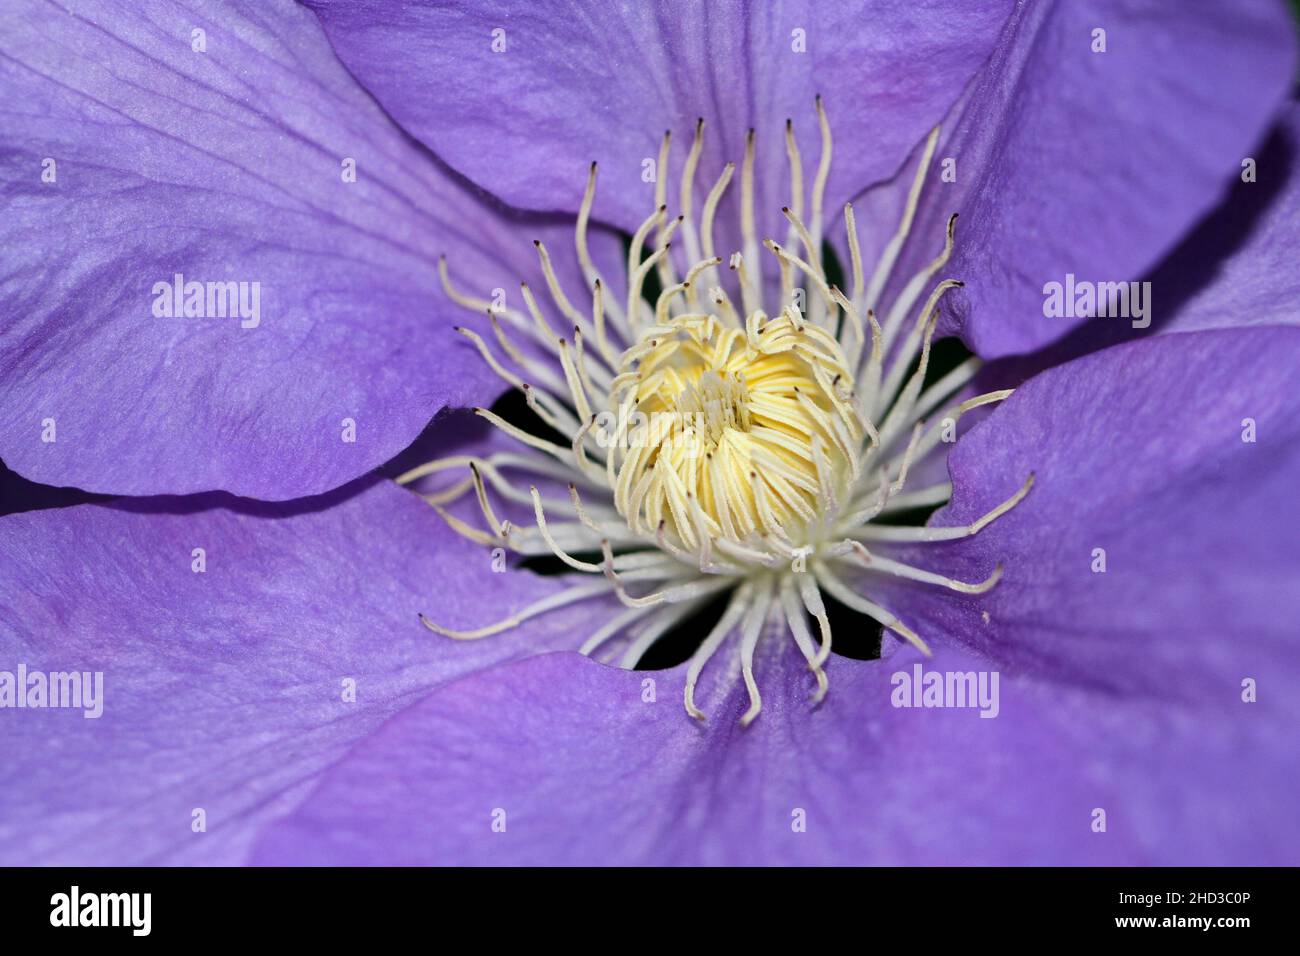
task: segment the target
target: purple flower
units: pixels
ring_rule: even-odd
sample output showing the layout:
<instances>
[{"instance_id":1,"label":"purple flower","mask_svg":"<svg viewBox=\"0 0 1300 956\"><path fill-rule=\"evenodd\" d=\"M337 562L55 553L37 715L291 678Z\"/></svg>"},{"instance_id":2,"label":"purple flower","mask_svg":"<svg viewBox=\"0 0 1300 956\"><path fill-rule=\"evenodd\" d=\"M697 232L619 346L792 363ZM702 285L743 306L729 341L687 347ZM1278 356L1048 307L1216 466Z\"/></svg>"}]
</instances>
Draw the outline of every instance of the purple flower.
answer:
<instances>
[{"instance_id":1,"label":"purple flower","mask_svg":"<svg viewBox=\"0 0 1300 956\"><path fill-rule=\"evenodd\" d=\"M1297 235L1297 107L1284 99L1295 56L1282 5L1183 3L1150 14L1123 3L979 6L939 1L819 8L657 5L618 14L424 4L83 5L6 11L0 61L8 321L0 352L8 402L0 443L14 494L65 504L47 485L136 497L14 512L0 519L1 860L20 862L1294 863L1297 550L1286 504L1300 470L1292 370L1300 354L1294 277L1279 256ZM667 631L694 622L703 643L670 670L630 670ZM935 341L959 333L977 355L929 376ZM529 415L457 411L509 388L524 395ZM868 642L882 625L880 655L859 661L832 653L833 639ZM539 575L516 558L556 560L567 573ZM941 505L922 528L905 517Z\"/></svg>"}]
</instances>

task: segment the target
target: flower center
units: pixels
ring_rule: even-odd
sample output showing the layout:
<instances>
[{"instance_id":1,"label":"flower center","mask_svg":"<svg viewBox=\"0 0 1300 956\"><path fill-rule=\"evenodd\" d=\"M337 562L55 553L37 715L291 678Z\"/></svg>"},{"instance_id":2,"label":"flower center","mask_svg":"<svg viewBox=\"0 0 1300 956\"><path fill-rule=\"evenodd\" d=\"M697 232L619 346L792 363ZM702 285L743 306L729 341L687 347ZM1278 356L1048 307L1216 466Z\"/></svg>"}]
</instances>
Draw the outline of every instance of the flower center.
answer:
<instances>
[{"instance_id":1,"label":"flower center","mask_svg":"<svg viewBox=\"0 0 1300 956\"><path fill-rule=\"evenodd\" d=\"M705 719L693 696L702 670L725 643L733 641L750 701L744 725L763 707L755 675L755 649L772 622L784 623L815 679L814 702L826 694L831 628L823 593L929 653L919 634L869 596L875 575L977 596L997 584L1001 564L979 583L956 580L888 556L891 545L950 541L974 535L1023 500L1034 483L1032 473L1010 497L968 525L921 527L877 522L877 517L943 504L952 494L948 481L907 490L911 465L941 451L963 413L1007 398L1010 390L968 394L980 362L973 357L931 383L927 376L940 298L959 281L937 278L953 251L953 215L938 255L902 281L891 281L912 226L938 138L936 128L925 142L898 226L868 273L851 204L843 209L850 272L842 292L823 269L824 200L831 159L830 122L817 98L822 150L809 191L791 122L785 132L792 194L785 245L758 238L754 208L756 151L751 130L740 170L739 234L725 272L715 250L716 213L737 168L726 164L697 208L695 191L704 131L700 120L681 175L676 219L667 217L670 136L660 145L654 209L630 239L624 289L609 286L589 254L587 228L595 199L596 167L593 163L575 229L575 253L590 294L591 310L578 309L561 285L545 245L535 242L552 305L572 333L558 332L527 283L520 287L523 310L467 295L452 285L445 259L438 267L449 298L487 318L497 350L477 331L459 328L503 381L519 390L540 420L570 444L559 444L484 409L475 410L520 444L517 451L436 459L397 478L404 484L447 469L469 469L470 477L424 495L456 531L485 547L507 547L526 557L552 555L586 577L494 624L471 630L452 630L420 615L428 629L462 641L488 637L567 604L614 595L626 610L594 622L579 651L633 668L658 638L722 593L730 593L725 611L690 660L683 695L686 713ZM504 468L568 483L568 498L514 486ZM472 526L448 506L473 491L487 529ZM642 293L652 269L662 290L653 301ZM517 510L503 521L492 498Z\"/></svg>"},{"instance_id":2,"label":"flower center","mask_svg":"<svg viewBox=\"0 0 1300 956\"><path fill-rule=\"evenodd\" d=\"M725 326L712 314L686 312L644 332L639 343L624 353L611 396L613 432L605 431L615 472L614 504L633 532L655 532L662 527L694 552L706 539L738 546L754 536L781 535L803 545L825 501L842 492L854 471L862 431L847 399L850 377L842 350L836 340L789 309L773 320L756 311L743 329Z\"/></svg>"}]
</instances>

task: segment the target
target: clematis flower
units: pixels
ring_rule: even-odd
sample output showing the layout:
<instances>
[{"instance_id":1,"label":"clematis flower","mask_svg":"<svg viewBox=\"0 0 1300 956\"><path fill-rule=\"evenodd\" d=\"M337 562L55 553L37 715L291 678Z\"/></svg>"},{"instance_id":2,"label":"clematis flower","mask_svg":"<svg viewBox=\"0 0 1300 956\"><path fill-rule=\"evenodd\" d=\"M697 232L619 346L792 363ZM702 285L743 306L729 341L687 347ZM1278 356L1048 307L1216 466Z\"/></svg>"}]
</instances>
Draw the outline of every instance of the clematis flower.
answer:
<instances>
[{"instance_id":1,"label":"clematis flower","mask_svg":"<svg viewBox=\"0 0 1300 956\"><path fill-rule=\"evenodd\" d=\"M1297 113L1288 103L1270 145L1254 159L1295 66L1279 4L1180 4L1150 18L1123 5L1023 4L1012 10L941 3L813 10L619 11L584 20L528 10L378 3L73 9L52 21L26 10L8 16L1 81L18 136L6 173L15 255L3 360L15 413L0 438L7 464L32 480L141 497L19 512L0 519L5 656L29 674L104 674L101 715L54 707L12 679L6 712L0 858L33 862L987 862L1294 862L1294 589L1297 555L1284 503L1296 477L1294 278L1272 256L1295 233ZM1067 273L1117 279L1146 274L1183 239L1162 267L1177 306L1133 342L1093 341L1094 329L1043 316L1042 285ZM262 284L258 322L146 313L147 292L175 276ZM1225 208L1253 210L1237 249L1187 231L1220 201L1247 158L1262 175L1234 187ZM665 634L693 623L702 639L688 661L665 671L632 671ZM981 712L928 699L926 672L993 689ZM885 629L869 661L833 654L830 597L860 642ZM936 336L958 331L977 355L932 375ZM523 395L525 415L486 407L503 386ZM478 400L477 417L449 411L407 448L435 410ZM563 575L504 560L505 553L562 564ZM392 480L368 473L403 449ZM454 321L467 346L444 349ZM921 527L905 515L942 505Z\"/></svg>"}]
</instances>

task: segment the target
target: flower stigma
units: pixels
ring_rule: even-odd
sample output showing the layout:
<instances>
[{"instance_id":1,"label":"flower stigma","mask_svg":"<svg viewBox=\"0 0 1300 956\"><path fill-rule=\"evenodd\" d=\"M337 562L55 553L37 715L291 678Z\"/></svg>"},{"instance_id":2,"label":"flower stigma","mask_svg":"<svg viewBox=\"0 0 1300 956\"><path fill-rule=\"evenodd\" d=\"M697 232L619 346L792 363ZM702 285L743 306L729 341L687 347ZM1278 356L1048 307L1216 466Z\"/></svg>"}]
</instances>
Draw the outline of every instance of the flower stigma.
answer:
<instances>
[{"instance_id":1,"label":"flower stigma","mask_svg":"<svg viewBox=\"0 0 1300 956\"><path fill-rule=\"evenodd\" d=\"M842 210L852 270L848 292L829 282L823 264L823 206L833 142L824 103L816 98L822 149L810 189L805 191L802 158L789 120L785 132L792 195L783 244L758 238L754 217L755 147L751 129L740 169L739 246L725 259L715 251L718 206L736 174L735 163L724 165L697 209L696 192L705 123L699 120L679 182L676 217L668 214L669 133L660 145L654 209L633 235L617 291L592 261L587 234L596 194L597 166L592 163L574 234L577 258L591 303L580 310L562 287L545 244L535 243L550 302L545 310L528 284L521 285L522 310L470 295L452 282L445 258L438 263L442 285L451 299L480 317L482 332L458 327L500 379L520 392L549 433L564 435L566 446L481 408L474 410L515 441L515 450L437 459L397 478L404 485L438 472L467 469L467 477L425 497L451 527L472 541L529 557L554 556L575 573L571 585L498 622L473 630L451 630L420 614L420 621L438 634L461 640L489 637L560 607L613 594L625 609L594 627L579 650L630 669L668 631L723 594L726 610L688 662L683 703L690 717L706 719L693 698L703 668L733 636L750 702L741 725L752 723L763 707L753 657L770 622L783 623L815 678L814 704L825 698L832 634L824 594L929 653L924 640L893 613L860 592L873 574L979 595L997 584L1001 563L982 582L962 582L876 553L876 545L949 541L973 535L1023 500L1035 481L1032 473L1006 500L968 526L920 527L881 523L875 519L948 501L953 489L948 482L907 489L909 469L940 451L944 430L971 409L1003 401L1010 389L964 396L981 363L973 356L927 386L926 375L942 296L961 282L939 276L952 252L956 215L949 218L941 250L886 302L883 295L911 228L938 139L936 127L924 144L899 223L870 275L865 269L852 205ZM484 526L473 525L449 511L447 504L475 494ZM531 510L531 527L500 519L492 496ZM510 481L505 471L536 475L527 491ZM653 270L659 291L652 303L644 293Z\"/></svg>"}]
</instances>

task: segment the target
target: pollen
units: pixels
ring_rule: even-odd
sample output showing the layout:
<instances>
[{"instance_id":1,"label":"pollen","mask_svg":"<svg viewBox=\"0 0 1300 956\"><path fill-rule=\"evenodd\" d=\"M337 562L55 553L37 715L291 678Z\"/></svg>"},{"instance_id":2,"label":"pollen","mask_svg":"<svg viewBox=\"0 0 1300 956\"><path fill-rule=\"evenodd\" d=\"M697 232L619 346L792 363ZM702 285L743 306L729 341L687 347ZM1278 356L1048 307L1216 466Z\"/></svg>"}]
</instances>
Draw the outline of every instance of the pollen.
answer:
<instances>
[{"instance_id":1,"label":"pollen","mask_svg":"<svg viewBox=\"0 0 1300 956\"><path fill-rule=\"evenodd\" d=\"M439 276L450 299L479 316L479 327L458 329L505 384L519 391L548 432L564 435L563 444L484 409L475 410L517 443L514 451L436 459L397 478L404 485L444 471L464 476L423 495L456 532L485 547L505 547L524 557L555 556L574 573L567 587L503 619L472 630L453 630L420 614L428 629L456 640L474 640L511 630L542 614L599 597L616 597L624 611L592 622L577 650L612 664L634 668L659 638L721 595L726 609L690 659L683 689L684 711L699 721L707 717L694 698L701 674L723 647L733 648L750 702L740 722L749 725L763 710L755 663L760 639L783 629L808 663L814 705L826 696L832 637L826 595L929 654L925 639L871 595L881 578L978 597L996 585L1003 571L997 563L981 581L960 581L897 559L890 549L970 537L1018 505L1034 486L1032 473L1002 502L969 525L918 527L879 521L903 511L942 505L953 493L948 481L915 487L914 465L944 452L944 437L969 410L1003 401L1011 390L971 394L980 360L971 358L932 382L926 378L942 298L962 281L943 274L953 249L955 214L935 242L937 253L913 274L895 277L901 250L911 234L938 140L936 128L922 146L900 220L868 272L852 205L843 208L848 290L831 283L824 268L825 191L833 156L826 104L815 101L822 149L809 188L792 122L784 128L791 194L782 241L758 235L755 216L756 132L750 131L741 163L735 246L718 255L718 211L738 169L734 162L700 183L704 122L696 125L669 213L670 133L660 144L654 208L631 237L623 275L603 276L590 255L587 232L596 197L597 167L593 162L576 224L574 253L587 287L580 296L562 287L548 247L535 242L546 293L521 285L517 305L505 305L464 292L440 259ZM472 494L482 521L474 524L450 506ZM644 293L652 270L661 291L652 299ZM516 484L519 472L538 476L526 489Z\"/></svg>"},{"instance_id":2,"label":"pollen","mask_svg":"<svg viewBox=\"0 0 1300 956\"><path fill-rule=\"evenodd\" d=\"M802 545L813 533L823 502L844 494L856 470L856 448L864 431L846 390L836 385L851 381L840 345L822 329L810 326L792 308L771 319L757 311L744 329L727 327L713 314L686 313L643 331L640 344L624 353L612 398L619 411L613 435L604 434L610 453L615 506L633 531L652 532L662 524L691 551L723 541L736 547L754 536L781 534Z\"/></svg>"}]
</instances>

